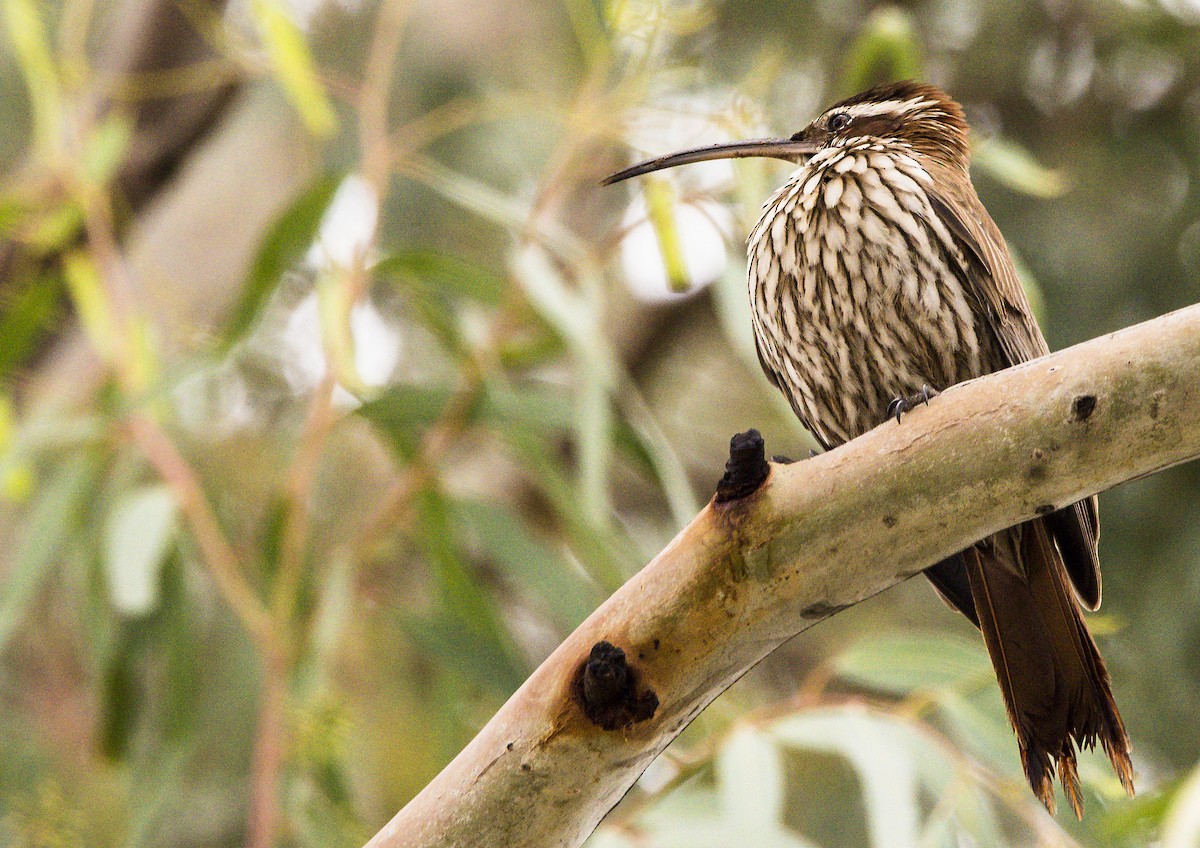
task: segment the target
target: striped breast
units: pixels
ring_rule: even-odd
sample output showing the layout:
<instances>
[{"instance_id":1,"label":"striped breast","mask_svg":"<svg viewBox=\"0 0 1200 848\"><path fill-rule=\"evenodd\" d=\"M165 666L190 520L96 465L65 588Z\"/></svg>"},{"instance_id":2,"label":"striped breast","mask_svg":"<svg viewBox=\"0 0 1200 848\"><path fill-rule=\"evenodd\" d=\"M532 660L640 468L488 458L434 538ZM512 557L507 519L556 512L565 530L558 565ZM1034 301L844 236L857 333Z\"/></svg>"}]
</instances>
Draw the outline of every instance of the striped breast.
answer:
<instances>
[{"instance_id":1,"label":"striped breast","mask_svg":"<svg viewBox=\"0 0 1200 848\"><path fill-rule=\"evenodd\" d=\"M992 352L981 348L981 339L993 338L979 324L978 310L964 280L965 257L932 207L924 187L932 184L932 177L902 143L854 138L844 146L827 147L796 171L768 202L749 240L749 283L755 334L763 367L785 393L799 417L823 445L838 445L880 424L893 397L918 393L924 384L939 390L983 373Z\"/></svg>"}]
</instances>

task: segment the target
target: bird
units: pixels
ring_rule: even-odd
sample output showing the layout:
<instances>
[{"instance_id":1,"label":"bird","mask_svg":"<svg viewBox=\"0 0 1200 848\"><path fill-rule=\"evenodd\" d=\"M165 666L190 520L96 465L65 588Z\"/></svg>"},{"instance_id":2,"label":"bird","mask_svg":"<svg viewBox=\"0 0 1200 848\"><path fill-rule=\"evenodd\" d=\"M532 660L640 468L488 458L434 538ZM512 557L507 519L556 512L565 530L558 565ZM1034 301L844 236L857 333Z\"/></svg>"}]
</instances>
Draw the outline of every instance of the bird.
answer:
<instances>
[{"instance_id":1,"label":"bird","mask_svg":"<svg viewBox=\"0 0 1200 848\"><path fill-rule=\"evenodd\" d=\"M783 393L801 422L827 451L915 408L949 386L1050 353L1002 235L980 200L969 176L969 127L960 104L927 82L903 81L878 85L835 104L793 136L716 144L651 159L607 177L605 185L688 163L727 158L766 157L789 161L797 167L767 202L747 241L749 293L757 355L768 380ZM984 538L925 571L938 594L979 628L992 663L1030 788L1053 815L1055 773L1076 816L1082 818L1083 802L1075 752L1100 744L1127 793L1134 794L1130 742L1113 696L1109 674L1081 611L1097 609L1101 600L1098 503L1091 497Z\"/></svg>"}]
</instances>

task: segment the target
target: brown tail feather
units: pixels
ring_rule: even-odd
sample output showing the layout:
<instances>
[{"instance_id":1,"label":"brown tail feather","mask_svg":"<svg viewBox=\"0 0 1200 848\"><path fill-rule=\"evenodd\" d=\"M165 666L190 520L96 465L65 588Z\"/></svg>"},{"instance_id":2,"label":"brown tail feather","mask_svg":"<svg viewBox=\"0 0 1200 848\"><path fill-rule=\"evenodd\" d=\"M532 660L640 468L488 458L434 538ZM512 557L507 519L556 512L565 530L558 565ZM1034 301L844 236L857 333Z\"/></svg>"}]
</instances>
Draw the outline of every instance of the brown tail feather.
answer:
<instances>
[{"instance_id":1,"label":"brown tail feather","mask_svg":"<svg viewBox=\"0 0 1200 848\"><path fill-rule=\"evenodd\" d=\"M1083 813L1075 750L1100 743L1127 792L1134 793L1128 739L1111 693L1108 674L1071 589L1063 562L1042 520L1036 520L995 535L963 553L981 631L997 674L1007 711L1017 736L1025 772L1035 795L1054 813L1053 776L1057 770L1067 798L1077 816Z\"/></svg>"}]
</instances>

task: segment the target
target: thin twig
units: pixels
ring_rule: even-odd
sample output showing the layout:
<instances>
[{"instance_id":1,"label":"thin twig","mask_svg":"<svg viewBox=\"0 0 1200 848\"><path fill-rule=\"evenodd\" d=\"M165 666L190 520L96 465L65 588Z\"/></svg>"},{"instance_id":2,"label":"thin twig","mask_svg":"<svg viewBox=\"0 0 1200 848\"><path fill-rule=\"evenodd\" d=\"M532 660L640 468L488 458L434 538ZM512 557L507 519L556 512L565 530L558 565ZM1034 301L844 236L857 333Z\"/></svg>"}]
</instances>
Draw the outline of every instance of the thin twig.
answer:
<instances>
[{"instance_id":1,"label":"thin twig","mask_svg":"<svg viewBox=\"0 0 1200 848\"><path fill-rule=\"evenodd\" d=\"M278 569L273 592L271 608L276 620L282 624L290 621L303 572L305 550L310 524L310 501L317 467L334 420L332 401L336 380L330 370L321 380L313 391L308 412L290 468L285 488L286 502Z\"/></svg>"},{"instance_id":2,"label":"thin twig","mask_svg":"<svg viewBox=\"0 0 1200 848\"><path fill-rule=\"evenodd\" d=\"M260 696L259 717L255 737L250 780L250 796L246 847L251 848L271 848L275 843L279 818L278 783L286 752L287 683L291 661L285 651L269 650L264 653L262 690Z\"/></svg>"},{"instance_id":3,"label":"thin twig","mask_svg":"<svg viewBox=\"0 0 1200 848\"><path fill-rule=\"evenodd\" d=\"M268 612L245 577L238 556L226 539L196 474L156 422L145 413L133 412L125 421L126 429L159 475L170 488L200 550L202 557L222 597L236 615L260 651L272 650L275 643L274 628Z\"/></svg>"},{"instance_id":4,"label":"thin twig","mask_svg":"<svg viewBox=\"0 0 1200 848\"><path fill-rule=\"evenodd\" d=\"M469 368L467 384L451 399L437 421L423 435L415 455L388 489L381 502L365 521L354 545L355 550L360 554L371 551L385 535L408 522L415 497L434 479L438 463L469 424L470 413L483 389L484 381L482 370Z\"/></svg>"}]
</instances>

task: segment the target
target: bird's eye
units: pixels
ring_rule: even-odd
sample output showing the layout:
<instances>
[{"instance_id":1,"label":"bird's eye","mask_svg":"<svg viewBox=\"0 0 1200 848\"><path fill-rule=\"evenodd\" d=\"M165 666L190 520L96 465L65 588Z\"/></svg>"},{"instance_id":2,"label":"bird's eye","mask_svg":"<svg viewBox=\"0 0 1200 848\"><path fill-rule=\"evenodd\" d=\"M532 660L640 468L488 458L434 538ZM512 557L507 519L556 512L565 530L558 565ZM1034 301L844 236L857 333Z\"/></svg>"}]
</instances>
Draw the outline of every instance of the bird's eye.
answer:
<instances>
[{"instance_id":1,"label":"bird's eye","mask_svg":"<svg viewBox=\"0 0 1200 848\"><path fill-rule=\"evenodd\" d=\"M851 123L851 119L850 115L844 112L840 112L830 116L827 122L827 127L830 132L838 132L845 129Z\"/></svg>"}]
</instances>

